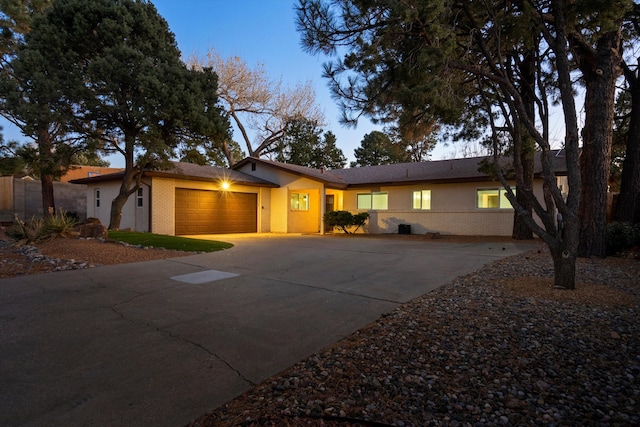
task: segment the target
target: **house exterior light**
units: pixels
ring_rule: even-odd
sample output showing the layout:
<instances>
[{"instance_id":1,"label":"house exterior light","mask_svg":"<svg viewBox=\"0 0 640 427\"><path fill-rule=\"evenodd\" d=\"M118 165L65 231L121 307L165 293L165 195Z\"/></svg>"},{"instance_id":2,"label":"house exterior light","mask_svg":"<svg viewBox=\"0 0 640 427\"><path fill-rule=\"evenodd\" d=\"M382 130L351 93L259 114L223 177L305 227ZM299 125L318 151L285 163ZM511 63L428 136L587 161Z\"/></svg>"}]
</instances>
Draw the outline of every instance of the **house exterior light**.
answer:
<instances>
[{"instance_id":1,"label":"house exterior light","mask_svg":"<svg viewBox=\"0 0 640 427\"><path fill-rule=\"evenodd\" d=\"M223 181L221 184L221 188L224 190L228 190L230 187L230 183L226 181Z\"/></svg>"}]
</instances>

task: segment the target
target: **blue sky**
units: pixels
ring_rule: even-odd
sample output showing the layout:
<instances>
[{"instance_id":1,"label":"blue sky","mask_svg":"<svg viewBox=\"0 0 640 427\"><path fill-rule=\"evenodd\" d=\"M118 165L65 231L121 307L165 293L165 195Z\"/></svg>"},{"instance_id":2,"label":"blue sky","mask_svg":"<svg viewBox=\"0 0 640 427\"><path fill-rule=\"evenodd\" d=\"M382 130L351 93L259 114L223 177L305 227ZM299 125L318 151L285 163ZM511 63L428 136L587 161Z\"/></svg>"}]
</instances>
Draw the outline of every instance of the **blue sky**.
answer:
<instances>
[{"instance_id":1,"label":"blue sky","mask_svg":"<svg viewBox=\"0 0 640 427\"><path fill-rule=\"evenodd\" d=\"M360 120L357 128L346 128L339 123L339 111L322 76L322 64L327 61L326 57L311 56L300 48L300 37L295 28L294 0L152 0L158 11L167 21L185 58L194 53L203 55L212 47L224 57L239 56L251 67L261 63L270 76L276 79L280 78L292 85L301 82L311 81L315 89L318 103L325 113L327 130L331 130L337 137L337 144L349 161L354 160L353 150L359 146L364 135L378 128L365 118ZM4 140L26 141L15 127L2 120ZM432 154L432 159L439 159L452 150L440 147ZM120 166L121 158L112 155L109 159L113 166ZM234 136L235 141L241 141L240 136Z\"/></svg>"},{"instance_id":2,"label":"blue sky","mask_svg":"<svg viewBox=\"0 0 640 427\"><path fill-rule=\"evenodd\" d=\"M158 11L167 21L171 30L175 34L178 45L184 57L188 57L193 53L203 55L212 47L223 57L236 56L241 58L252 68L258 64L264 64L264 69L274 79L281 78L293 87L296 83L311 81L316 92L317 102L324 111L326 119L326 129L331 131L337 136L337 144L349 160L354 160L353 150L358 147L364 135L378 128L370 123L366 118L360 121L356 129L346 128L339 123L339 111L322 76L322 64L327 61L326 57L313 56L303 51L300 46L300 37L295 27L294 0L152 0ZM235 140L240 142L241 138L236 135Z\"/></svg>"}]
</instances>

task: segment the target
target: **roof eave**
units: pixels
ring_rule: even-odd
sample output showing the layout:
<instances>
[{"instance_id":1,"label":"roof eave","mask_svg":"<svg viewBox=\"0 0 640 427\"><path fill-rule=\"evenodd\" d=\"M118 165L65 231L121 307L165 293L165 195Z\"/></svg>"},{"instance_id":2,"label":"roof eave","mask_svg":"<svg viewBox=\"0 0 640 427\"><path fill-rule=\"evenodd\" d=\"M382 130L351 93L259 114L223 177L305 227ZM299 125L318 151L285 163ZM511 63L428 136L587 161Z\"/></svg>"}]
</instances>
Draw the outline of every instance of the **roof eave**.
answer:
<instances>
[{"instance_id":1,"label":"roof eave","mask_svg":"<svg viewBox=\"0 0 640 427\"><path fill-rule=\"evenodd\" d=\"M143 174L146 176L164 178L170 178L182 180L188 180L202 182L216 182L222 180L227 179L234 184L258 187L274 188L278 188L279 185L265 181L263 182L255 182L235 179L231 177L227 178L221 177L206 177L181 174L159 171L150 171Z\"/></svg>"},{"instance_id":2,"label":"roof eave","mask_svg":"<svg viewBox=\"0 0 640 427\"><path fill-rule=\"evenodd\" d=\"M346 189L348 185L344 183L338 182L333 180L325 179L313 174L310 174L295 170L280 165L276 163L268 162L263 161L262 159L249 157L244 159L233 166L234 171L235 170L251 162L257 162L262 164L294 175L303 177L320 182L324 184L329 188L340 189Z\"/></svg>"},{"instance_id":3,"label":"roof eave","mask_svg":"<svg viewBox=\"0 0 640 427\"><path fill-rule=\"evenodd\" d=\"M221 179L217 177L204 177L180 174L161 171L145 171L143 174L144 177L154 177L169 178L183 180L189 180L201 182L215 182ZM90 184L122 180L123 173L115 173L79 179L69 181L70 183L77 184ZM235 184L249 186L271 188L279 188L277 184L266 182L257 182L234 179L230 180Z\"/></svg>"}]
</instances>

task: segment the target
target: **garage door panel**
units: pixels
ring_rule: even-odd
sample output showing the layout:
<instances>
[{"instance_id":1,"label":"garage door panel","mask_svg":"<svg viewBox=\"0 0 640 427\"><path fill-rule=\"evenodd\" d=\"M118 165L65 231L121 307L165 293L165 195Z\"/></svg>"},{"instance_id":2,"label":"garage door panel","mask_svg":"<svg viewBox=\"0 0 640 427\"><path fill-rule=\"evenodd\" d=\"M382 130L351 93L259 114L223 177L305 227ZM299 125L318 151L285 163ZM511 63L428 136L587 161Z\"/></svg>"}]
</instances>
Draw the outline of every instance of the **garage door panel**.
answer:
<instances>
[{"instance_id":1,"label":"garage door panel","mask_svg":"<svg viewBox=\"0 0 640 427\"><path fill-rule=\"evenodd\" d=\"M209 234L257 232L257 193L240 193L182 189L176 189L175 218L176 234Z\"/></svg>"}]
</instances>

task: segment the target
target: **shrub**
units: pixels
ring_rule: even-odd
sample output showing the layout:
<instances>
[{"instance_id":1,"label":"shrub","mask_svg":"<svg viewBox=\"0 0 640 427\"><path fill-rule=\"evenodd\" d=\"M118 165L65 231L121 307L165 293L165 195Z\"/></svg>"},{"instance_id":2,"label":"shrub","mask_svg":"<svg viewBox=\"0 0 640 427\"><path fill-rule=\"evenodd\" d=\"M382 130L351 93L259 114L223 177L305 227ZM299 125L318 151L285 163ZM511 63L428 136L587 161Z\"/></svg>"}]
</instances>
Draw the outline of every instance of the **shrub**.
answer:
<instances>
[{"instance_id":1,"label":"shrub","mask_svg":"<svg viewBox=\"0 0 640 427\"><path fill-rule=\"evenodd\" d=\"M21 245L31 243L37 241L42 229L44 223L43 219L33 217L27 221L20 220L17 215L14 214L14 224L6 229L6 235L14 239L16 244Z\"/></svg>"},{"instance_id":2,"label":"shrub","mask_svg":"<svg viewBox=\"0 0 640 427\"><path fill-rule=\"evenodd\" d=\"M359 213L354 215L347 211L331 211L325 213L323 217L326 225L339 228L347 234L355 233L358 229L364 225L369 217L369 213ZM350 230L353 226L356 229Z\"/></svg>"},{"instance_id":3,"label":"shrub","mask_svg":"<svg viewBox=\"0 0 640 427\"><path fill-rule=\"evenodd\" d=\"M58 214L43 219L33 217L27 221L22 221L14 214L15 221L13 225L6 230L6 234L15 240L18 245L26 244L51 240L57 237L68 237L72 236L74 228L77 222L72 216L68 215L61 209Z\"/></svg>"},{"instance_id":4,"label":"shrub","mask_svg":"<svg viewBox=\"0 0 640 427\"><path fill-rule=\"evenodd\" d=\"M58 214L49 217L45 219L43 229L43 235L44 239L52 239L58 237L72 237L74 229L78 222L76 218L73 214L69 214L61 209L60 209Z\"/></svg>"},{"instance_id":5,"label":"shrub","mask_svg":"<svg viewBox=\"0 0 640 427\"><path fill-rule=\"evenodd\" d=\"M635 246L640 246L640 224L635 224L620 222L613 222L608 225L607 230L606 243L608 255L614 255L632 248Z\"/></svg>"}]
</instances>

